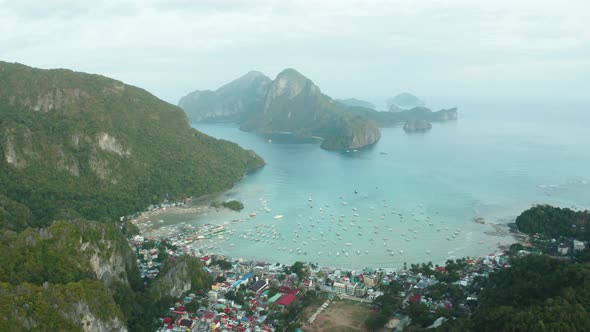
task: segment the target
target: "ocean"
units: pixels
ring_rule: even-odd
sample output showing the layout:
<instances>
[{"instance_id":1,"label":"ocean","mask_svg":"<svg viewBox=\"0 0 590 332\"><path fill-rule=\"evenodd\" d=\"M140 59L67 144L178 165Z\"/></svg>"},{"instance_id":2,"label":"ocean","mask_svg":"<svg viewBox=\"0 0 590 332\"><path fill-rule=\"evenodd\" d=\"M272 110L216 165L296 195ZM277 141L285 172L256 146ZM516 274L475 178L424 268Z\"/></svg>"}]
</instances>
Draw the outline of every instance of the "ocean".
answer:
<instances>
[{"instance_id":1,"label":"ocean","mask_svg":"<svg viewBox=\"0 0 590 332\"><path fill-rule=\"evenodd\" d=\"M244 203L245 209L240 212L225 210L203 214L160 214L166 223L223 224L228 231L216 238L203 241L197 246L205 251L225 254L231 257L285 263L302 261L343 268L395 268L412 263L429 262L442 265L446 260L468 256L475 257L498 251L498 247L516 242L505 227L521 212L534 204L549 204L580 209L590 209L590 131L586 128L590 122L590 102L536 102L464 99L458 101L435 100L431 106L459 106L459 120L435 124L427 133L407 134L401 127L383 128L381 140L370 148L338 152L321 150L317 141L297 142L289 137L264 137L240 131L235 124L194 124L195 128L211 136L232 141L261 155L267 163L265 167L248 175L231 189L212 199L218 200L237 199Z\"/></svg>"}]
</instances>

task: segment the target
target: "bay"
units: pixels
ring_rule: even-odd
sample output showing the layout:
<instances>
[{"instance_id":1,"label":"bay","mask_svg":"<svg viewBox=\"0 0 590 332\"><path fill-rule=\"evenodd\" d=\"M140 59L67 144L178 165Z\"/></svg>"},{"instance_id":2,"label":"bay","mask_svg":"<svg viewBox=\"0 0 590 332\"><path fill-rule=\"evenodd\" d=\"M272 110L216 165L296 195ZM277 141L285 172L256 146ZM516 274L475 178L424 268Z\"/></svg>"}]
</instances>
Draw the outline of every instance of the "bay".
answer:
<instances>
[{"instance_id":1,"label":"bay","mask_svg":"<svg viewBox=\"0 0 590 332\"><path fill-rule=\"evenodd\" d=\"M381 267L401 267L404 263L431 262L439 264L450 258L485 255L497 251L498 246L514 243L515 239L507 233L506 223L512 222L519 213L533 204L548 204L586 209L590 207L590 154L587 149L590 138L586 125L590 119L588 102L555 101L545 102L482 100L466 98L459 103L459 121L435 123L429 133L407 134L399 127L383 128L380 142L366 149L337 152L321 150L317 141L297 142L289 137L264 137L240 131L235 124L194 124L195 128L214 137L232 141L261 155L267 163L265 167L249 175L215 200L237 199L244 203L245 209L240 212L222 210L205 214L187 215L164 214L160 217L170 222L224 225L229 231L219 237L198 244L203 251L221 253L236 258L253 259L271 262L291 263L297 260L344 268ZM436 100L433 104L449 105L447 100ZM477 217L484 218L485 224L473 222Z\"/></svg>"}]
</instances>

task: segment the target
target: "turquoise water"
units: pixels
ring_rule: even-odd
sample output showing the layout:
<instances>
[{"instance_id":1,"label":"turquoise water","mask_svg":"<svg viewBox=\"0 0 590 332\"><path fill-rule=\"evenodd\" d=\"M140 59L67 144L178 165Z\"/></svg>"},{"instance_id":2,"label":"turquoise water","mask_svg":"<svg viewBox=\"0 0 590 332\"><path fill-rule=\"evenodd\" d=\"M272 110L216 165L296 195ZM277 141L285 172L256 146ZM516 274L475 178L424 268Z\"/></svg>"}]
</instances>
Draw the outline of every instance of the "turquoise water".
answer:
<instances>
[{"instance_id":1,"label":"turquoise water","mask_svg":"<svg viewBox=\"0 0 590 332\"><path fill-rule=\"evenodd\" d=\"M275 138L270 143L267 138L239 131L233 124L196 124L195 128L215 137L233 141L260 154L268 162L265 167L247 176L218 199L239 199L247 207L241 212L222 211L205 215L163 216L178 221L223 224L231 231L221 239L215 239L202 244L211 250L242 258L288 263L299 260L340 267L400 267L405 262L427 262L442 263L448 258L483 255L497 251L498 245L514 243L510 235L497 233L491 223L506 224L532 204L546 203L569 207L590 208L590 154L588 150L590 110L587 103L526 103L467 101L459 104L459 121L435 124L430 132L419 134L407 134L399 127L382 129L382 138L376 145L362 151L334 152L322 150L317 143L298 144ZM485 217L486 225L475 223L474 217ZM231 223L235 219L248 220L243 222ZM255 218L248 217L252 213L258 213Z\"/></svg>"}]
</instances>

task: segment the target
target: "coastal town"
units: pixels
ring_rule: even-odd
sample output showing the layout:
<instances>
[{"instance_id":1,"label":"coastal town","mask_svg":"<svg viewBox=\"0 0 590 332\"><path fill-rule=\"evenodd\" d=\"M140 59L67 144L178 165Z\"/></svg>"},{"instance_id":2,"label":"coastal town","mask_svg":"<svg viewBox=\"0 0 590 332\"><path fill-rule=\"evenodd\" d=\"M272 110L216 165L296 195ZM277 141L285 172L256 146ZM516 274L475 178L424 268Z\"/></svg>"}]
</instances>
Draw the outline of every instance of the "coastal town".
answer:
<instances>
[{"instance_id":1,"label":"coastal town","mask_svg":"<svg viewBox=\"0 0 590 332\"><path fill-rule=\"evenodd\" d=\"M534 235L531 240L536 246L513 245L508 251L491 253L483 257L448 260L445 265L435 265L431 263L413 264L396 269L340 269L322 266L309 262L296 262L291 266L251 260L235 259L209 251L204 246L197 250L192 244L196 241L214 238L226 231L223 226L203 225L198 227L184 224L162 229L148 238L140 234L129 239L129 244L136 254L142 277L149 288L149 281L157 277L165 260L183 256L197 257L212 281L209 290L198 293L183 294L161 319L161 331L310 331L347 326L360 331L367 330L368 318L375 315L386 305L393 305L395 312L373 326L372 330L387 331L402 331L414 321L427 319L430 328L438 327L457 312L468 315L477 301L480 281L494 271L509 267L510 255L525 255L538 252L546 241ZM586 243L573 239L552 239L551 254L566 255L584 250ZM353 320L350 314L355 312L366 313Z\"/></svg>"}]
</instances>

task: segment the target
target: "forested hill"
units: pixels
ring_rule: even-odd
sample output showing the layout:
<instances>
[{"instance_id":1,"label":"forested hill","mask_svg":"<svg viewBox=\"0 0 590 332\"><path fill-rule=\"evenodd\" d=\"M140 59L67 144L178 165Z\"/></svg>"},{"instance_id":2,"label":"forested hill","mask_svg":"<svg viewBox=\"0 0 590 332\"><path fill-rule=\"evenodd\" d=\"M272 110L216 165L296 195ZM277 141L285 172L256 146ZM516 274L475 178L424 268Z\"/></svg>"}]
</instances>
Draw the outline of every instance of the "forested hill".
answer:
<instances>
[{"instance_id":1,"label":"forested hill","mask_svg":"<svg viewBox=\"0 0 590 332\"><path fill-rule=\"evenodd\" d=\"M581 261L577 263L553 258L545 255L532 255L510 260L511 267L506 269L494 272L482 284L483 290L478 302L479 304L470 318L451 319L435 331L529 331L533 332L548 331L588 331L590 327L590 264Z\"/></svg>"},{"instance_id":2,"label":"forested hill","mask_svg":"<svg viewBox=\"0 0 590 332\"><path fill-rule=\"evenodd\" d=\"M146 91L100 75L93 75L65 70L42 70L19 64L0 62L0 196L0 219L0 223L16 231L25 228L21 221L42 225L53 219L80 217L102 221L113 220L141 209L153 202L207 194L225 189L249 171L262 165L264 161L253 152L243 150L236 144L212 138L191 128L186 115L181 109L157 98ZM5 206L27 218L18 218L6 211Z\"/></svg>"},{"instance_id":3,"label":"forested hill","mask_svg":"<svg viewBox=\"0 0 590 332\"><path fill-rule=\"evenodd\" d=\"M577 211L566 208L562 208L545 205L537 205L525 211L518 216L516 220L516 224L521 232L529 234L539 233L545 236L552 238L563 236L576 238L582 240L590 240L590 211Z\"/></svg>"}]
</instances>

